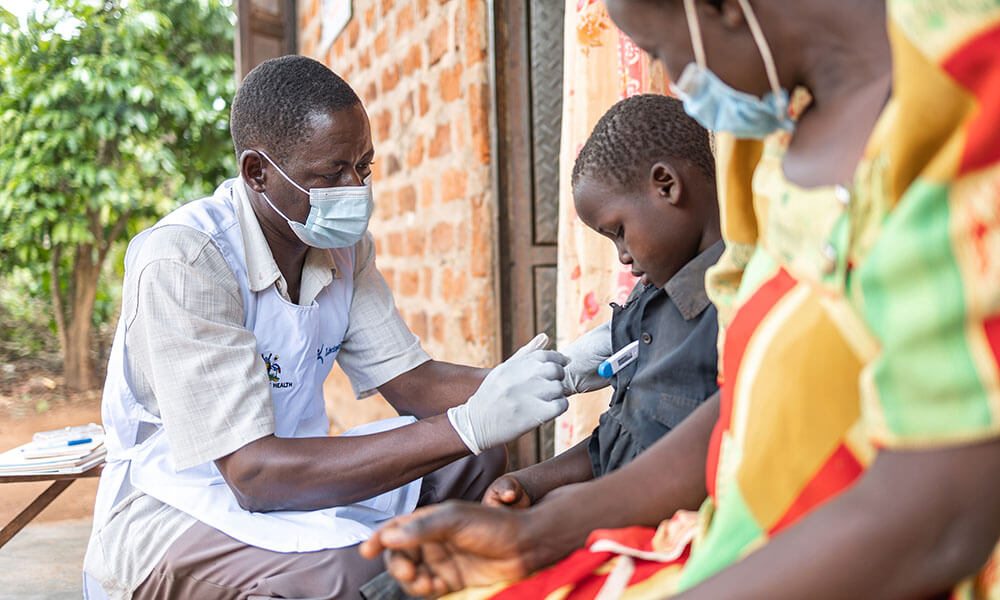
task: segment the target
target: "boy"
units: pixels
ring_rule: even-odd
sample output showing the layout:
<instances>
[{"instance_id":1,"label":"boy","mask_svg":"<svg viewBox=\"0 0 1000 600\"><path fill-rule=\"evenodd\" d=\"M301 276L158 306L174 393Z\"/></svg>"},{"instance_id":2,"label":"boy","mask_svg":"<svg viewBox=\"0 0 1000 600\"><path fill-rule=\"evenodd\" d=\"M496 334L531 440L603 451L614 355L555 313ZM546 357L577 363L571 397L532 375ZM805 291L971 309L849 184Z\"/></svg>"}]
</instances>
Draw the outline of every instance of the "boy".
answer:
<instances>
[{"instance_id":1,"label":"boy","mask_svg":"<svg viewBox=\"0 0 1000 600\"><path fill-rule=\"evenodd\" d=\"M611 336L615 352L637 340L639 357L613 375L614 396L592 435L558 457L498 478L484 495L484 504L524 508L561 486L598 477L627 463L682 421L691 411L717 390L717 312L705 294L704 271L718 260L722 249L715 189L714 164L707 132L684 113L680 100L653 94L632 97L615 104L598 122L577 158L572 176L575 205L580 218L589 227L612 240L623 264L629 265L639 280L623 307L612 303Z\"/></svg>"}]
</instances>

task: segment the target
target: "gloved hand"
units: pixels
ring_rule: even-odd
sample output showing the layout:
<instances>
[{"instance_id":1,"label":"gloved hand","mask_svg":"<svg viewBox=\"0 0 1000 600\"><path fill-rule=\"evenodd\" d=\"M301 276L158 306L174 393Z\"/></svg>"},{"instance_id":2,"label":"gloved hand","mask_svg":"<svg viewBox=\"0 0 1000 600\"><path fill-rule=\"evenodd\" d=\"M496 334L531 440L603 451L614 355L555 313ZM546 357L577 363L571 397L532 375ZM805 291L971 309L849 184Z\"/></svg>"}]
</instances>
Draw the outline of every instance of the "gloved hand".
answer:
<instances>
[{"instance_id":1,"label":"gloved hand","mask_svg":"<svg viewBox=\"0 0 1000 600\"><path fill-rule=\"evenodd\" d=\"M571 361L565 369L565 377L563 381L563 391L566 396L597 390L610 385L610 379L602 377L597 374L597 367L613 353L611 331L611 321L609 320L582 335L560 351Z\"/></svg>"},{"instance_id":2,"label":"gloved hand","mask_svg":"<svg viewBox=\"0 0 1000 600\"><path fill-rule=\"evenodd\" d=\"M450 422L468 448L477 455L485 450L510 441L563 413L569 406L564 394L562 383L567 358L558 352L542 350L548 342L546 334L539 334L508 359L493 369L466 403L450 408L447 413Z\"/></svg>"}]
</instances>

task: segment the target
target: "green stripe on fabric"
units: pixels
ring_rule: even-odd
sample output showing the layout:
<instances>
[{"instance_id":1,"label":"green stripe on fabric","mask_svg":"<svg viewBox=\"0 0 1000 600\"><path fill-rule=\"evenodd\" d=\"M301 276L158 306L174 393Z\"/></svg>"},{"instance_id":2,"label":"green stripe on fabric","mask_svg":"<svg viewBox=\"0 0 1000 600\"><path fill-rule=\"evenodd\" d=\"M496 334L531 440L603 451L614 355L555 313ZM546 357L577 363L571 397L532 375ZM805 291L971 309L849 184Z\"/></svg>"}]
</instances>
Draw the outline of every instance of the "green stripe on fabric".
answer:
<instances>
[{"instance_id":1,"label":"green stripe on fabric","mask_svg":"<svg viewBox=\"0 0 1000 600\"><path fill-rule=\"evenodd\" d=\"M884 223L883 230L871 253L858 269L855 280L862 287L864 319L882 344L882 352L874 366L874 378L880 406L890 433L896 436L931 438L982 429L992 421L985 390L979 379L965 335L966 302L961 274L951 244L947 184L916 180Z\"/></svg>"},{"instance_id":2,"label":"green stripe on fabric","mask_svg":"<svg viewBox=\"0 0 1000 600\"><path fill-rule=\"evenodd\" d=\"M778 267L777 261L758 244L747 264L742 275L736 297L733 302L733 306L740 306L750 297L767 281L774 275Z\"/></svg>"},{"instance_id":3,"label":"green stripe on fabric","mask_svg":"<svg viewBox=\"0 0 1000 600\"><path fill-rule=\"evenodd\" d=\"M683 570L678 591L682 591L694 586L717 572L739 560L748 546L763 536L763 532L750 512L736 484L734 484L719 502L707 535L702 543L695 549Z\"/></svg>"}]
</instances>

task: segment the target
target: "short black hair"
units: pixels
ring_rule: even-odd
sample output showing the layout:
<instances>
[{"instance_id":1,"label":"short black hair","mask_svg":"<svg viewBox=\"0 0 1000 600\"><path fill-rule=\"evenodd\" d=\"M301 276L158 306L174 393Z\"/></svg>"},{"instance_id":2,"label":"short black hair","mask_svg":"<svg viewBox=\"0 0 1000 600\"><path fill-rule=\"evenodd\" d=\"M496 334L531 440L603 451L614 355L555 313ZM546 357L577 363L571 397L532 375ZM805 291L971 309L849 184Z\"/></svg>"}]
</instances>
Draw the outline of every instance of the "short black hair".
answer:
<instances>
[{"instance_id":1,"label":"short black hair","mask_svg":"<svg viewBox=\"0 0 1000 600\"><path fill-rule=\"evenodd\" d=\"M288 55L262 62L247 74L236 93L231 107L230 130L237 157L246 149L263 149L277 160L286 156L293 143L301 141L307 117L316 112L332 113L355 106L361 102L354 90L340 77L320 62L304 56Z\"/></svg>"},{"instance_id":2,"label":"short black hair","mask_svg":"<svg viewBox=\"0 0 1000 600\"><path fill-rule=\"evenodd\" d=\"M637 176L645 173L656 161L672 158L686 159L698 167L710 178L715 178L715 166L708 131L685 113L680 100L659 94L644 94L630 97L616 103L600 118L576 159L572 175L572 184L574 188L581 177L588 176L606 183L616 183L623 186L635 185Z\"/></svg>"}]
</instances>

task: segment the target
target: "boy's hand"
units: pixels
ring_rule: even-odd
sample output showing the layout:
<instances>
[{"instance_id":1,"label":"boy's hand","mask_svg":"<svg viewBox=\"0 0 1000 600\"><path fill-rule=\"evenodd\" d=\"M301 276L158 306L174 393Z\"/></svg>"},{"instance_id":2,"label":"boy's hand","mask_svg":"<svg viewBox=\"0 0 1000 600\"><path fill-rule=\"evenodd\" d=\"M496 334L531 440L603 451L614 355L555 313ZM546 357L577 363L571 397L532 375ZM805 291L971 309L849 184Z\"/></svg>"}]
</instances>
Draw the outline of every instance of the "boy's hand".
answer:
<instances>
[{"instance_id":1,"label":"boy's hand","mask_svg":"<svg viewBox=\"0 0 1000 600\"><path fill-rule=\"evenodd\" d=\"M450 408L447 412L448 419L467 447L475 454L510 441L563 413L569 407L563 391L564 367L569 360L559 352L542 350L549 340L545 334L540 334L507 360L493 369L486 377L476 392L463 404Z\"/></svg>"},{"instance_id":2,"label":"boy's hand","mask_svg":"<svg viewBox=\"0 0 1000 600\"><path fill-rule=\"evenodd\" d=\"M610 384L610 379L602 377L597 374L597 367L613 353L611 334L611 321L609 320L582 335L560 351L571 360L565 371L566 375L563 381L563 389L566 396L602 389Z\"/></svg>"},{"instance_id":3,"label":"boy's hand","mask_svg":"<svg viewBox=\"0 0 1000 600\"><path fill-rule=\"evenodd\" d=\"M510 474L505 474L495 480L487 490L483 498L482 503L487 506L502 507L517 509L524 509L532 506L532 499L520 480Z\"/></svg>"}]
</instances>

